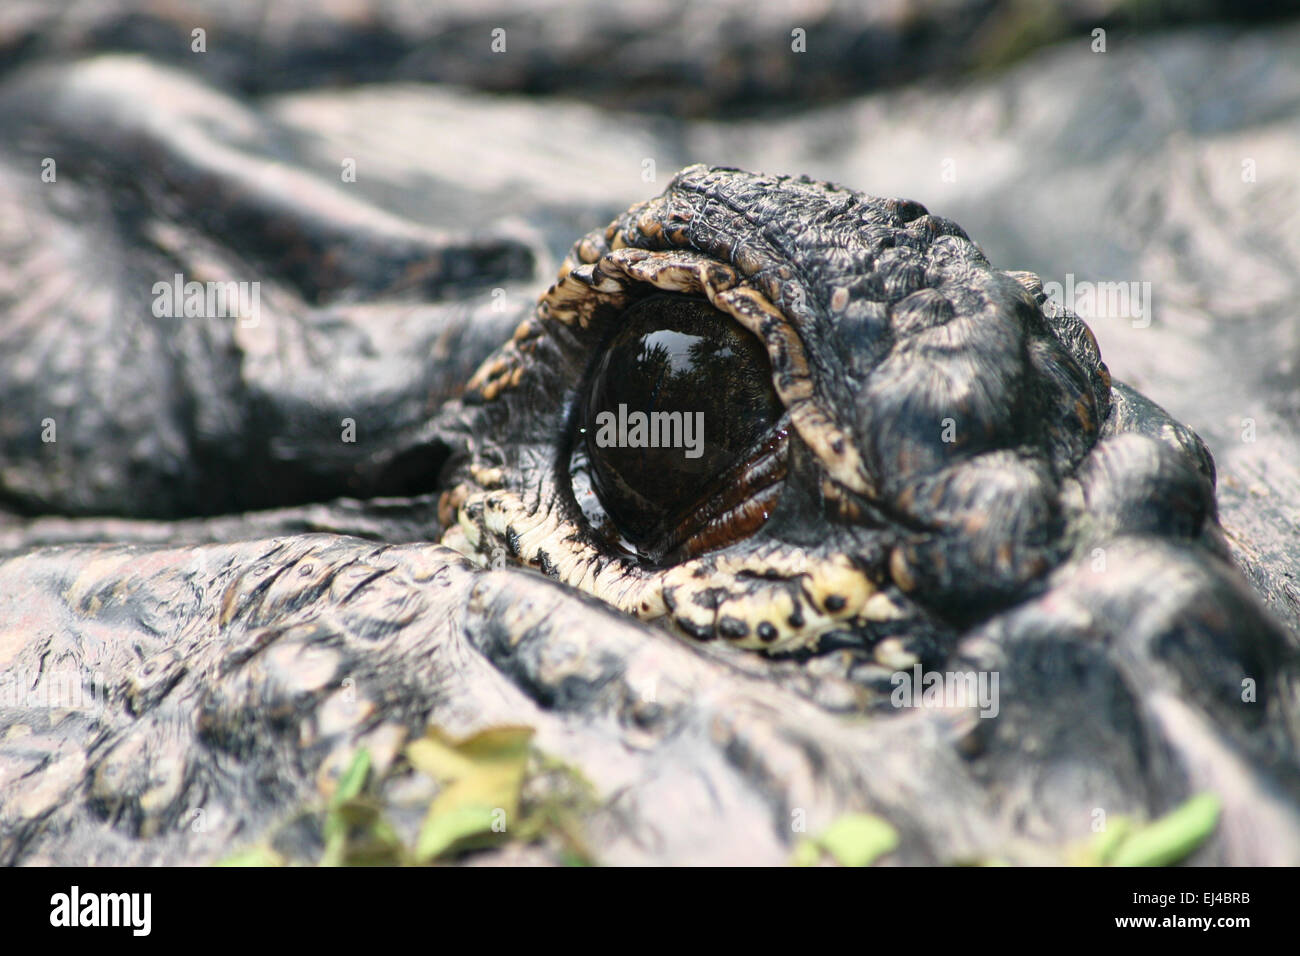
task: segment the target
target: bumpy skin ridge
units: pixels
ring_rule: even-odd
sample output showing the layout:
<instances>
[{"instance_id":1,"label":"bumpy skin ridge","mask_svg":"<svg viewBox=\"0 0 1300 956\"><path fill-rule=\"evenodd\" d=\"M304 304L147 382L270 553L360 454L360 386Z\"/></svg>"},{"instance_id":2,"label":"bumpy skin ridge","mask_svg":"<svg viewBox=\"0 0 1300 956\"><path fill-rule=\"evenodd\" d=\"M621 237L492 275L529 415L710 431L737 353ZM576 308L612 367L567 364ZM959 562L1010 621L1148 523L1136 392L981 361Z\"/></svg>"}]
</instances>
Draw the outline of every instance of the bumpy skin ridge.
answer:
<instances>
[{"instance_id":1,"label":"bumpy skin ridge","mask_svg":"<svg viewBox=\"0 0 1300 956\"><path fill-rule=\"evenodd\" d=\"M872 198L826 183L694 165L676 175L662 194L577 242L534 317L470 380L463 477L446 499L448 520L459 502L468 503L447 542L471 552L499 548L648 620L663 618L695 638L720 636L768 650L811 645L835 629L867 630L873 640L896 630L880 623L935 615L961 625L1026 596L1077 546L1088 517L1077 474L1105 483L1106 509L1150 512L1149 533L1198 533L1212 506L1212 489L1196 488L1185 510L1166 516L1129 474L1081 468L1106 428L1112 409L1111 380L1087 325L1047 302L1036 276L996 271L958 226L909 201ZM756 540L678 568L655 572L600 552L566 500L564 467L555 457L554 423L564 420L591 355L627 303L654 287L701 294L757 335L768 349L775 389L790 412L799 440L785 503ZM809 568L804 600L743 579L745 550L760 547L769 566L783 543L792 578ZM1184 447L1136 450L1136 436L1126 446L1136 455L1165 454L1170 471L1191 469ZM849 615L828 615L818 601L837 586L851 589ZM819 627L783 628L780 619L805 610L823 617ZM548 513L546 531L521 536L517 525L537 523L539 511ZM475 481L475 470L509 477L491 487ZM1186 443L1208 459L1194 435ZM819 538L832 546L801 546Z\"/></svg>"},{"instance_id":2,"label":"bumpy skin ridge","mask_svg":"<svg viewBox=\"0 0 1300 956\"><path fill-rule=\"evenodd\" d=\"M535 312L419 435L450 450L439 507L448 545L374 543L338 531L391 538L430 526L418 500L167 524L97 525L140 536L141 545L25 547L0 563L0 735L0 863L203 862L264 838L295 860L320 857L321 833L289 821L328 792L358 746L370 749L378 775L399 764L402 744L431 724L454 736L505 723L536 727L541 748L581 765L603 801L585 821L603 862L777 863L789 858L796 812L814 834L845 812L879 813L900 831L896 862L1060 862L1062 845L1091 837L1097 813L1155 817L1201 789L1221 795L1224 820L1195 863L1293 863L1300 859L1300 653L1220 553L1211 460L1197 437L1131 388L1110 383L1086 325L1047 306L1033 276L994 271L960 231L912 204L870 199L824 184L692 166L656 199L582 240ZM628 300L657 287L703 296L763 340L795 427L782 503L759 535L670 569L651 569L601 550L580 521L566 453L569 408L597 342ZM890 704L892 675L918 663L937 669L979 668L1001 676L1000 715L983 721L968 707L899 710ZM399 771L381 795L407 836L415 831L432 795ZM50 708L39 685L63 673L99 691L90 707ZM805 650L815 643L821 655L765 656L736 649ZM71 523L36 531L69 542L79 529ZM942 442L942 412L963 440Z\"/></svg>"}]
</instances>

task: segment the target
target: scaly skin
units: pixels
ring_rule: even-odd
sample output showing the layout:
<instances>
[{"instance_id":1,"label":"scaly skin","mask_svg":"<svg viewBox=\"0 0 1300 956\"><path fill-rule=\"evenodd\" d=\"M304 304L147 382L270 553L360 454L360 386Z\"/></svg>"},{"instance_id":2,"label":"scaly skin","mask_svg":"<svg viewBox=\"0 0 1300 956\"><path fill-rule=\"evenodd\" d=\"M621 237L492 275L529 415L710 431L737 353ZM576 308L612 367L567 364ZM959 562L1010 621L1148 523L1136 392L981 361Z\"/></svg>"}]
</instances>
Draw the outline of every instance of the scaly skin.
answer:
<instances>
[{"instance_id":1,"label":"scaly skin","mask_svg":"<svg viewBox=\"0 0 1300 956\"><path fill-rule=\"evenodd\" d=\"M106 483L74 468L40 501L40 453L10 452L31 511L95 511L102 492L135 519L25 527L0 565L0 666L10 678L0 716L0 862L204 862L268 833L330 784L358 744L389 766L405 740L431 723L456 734L507 722L537 726L542 746L580 765L606 802L586 823L607 862L781 862L790 851L796 810L812 833L846 810L878 812L901 831L900 862L942 862L979 855L1040 862L1089 832L1096 812L1153 816L1203 788L1222 795L1225 818L1198 861L1252 863L1300 860L1297 652L1227 560L1218 541L1211 460L1197 437L1129 387L1111 383L1086 326L1047 305L1034 276L996 271L957 226L909 202L875 199L822 183L691 166L661 195L581 241L534 312L461 390L462 355L431 361L431 408L411 410L350 474L363 490L400 500L297 507L252 516L146 523L148 495L126 486L130 456ZM623 304L653 288L702 295L764 343L791 426L788 473L777 511L754 536L670 567L647 568L602 548L571 499L566 414L592 352ZM997 719L979 720L968 709L898 710L889 704L891 673L918 664L931 669L997 671L1002 693ZM305 285L318 271L293 264L264 269L291 303L267 320L314 343L330 342L330 314L299 310L347 291ZM183 190L167 197L148 181L138 191L182 225L209 214L204 240L220 250L242 215ZM362 210L253 204L257 222L336 239ZM147 143L212 176L219 196L244 196L267 157L211 168L178 137L160 135ZM103 227L128 256L151 234L164 271L203 257L169 230L117 221ZM383 297L414 255L378 226L363 245L375 267L364 294ZM99 101L85 77L31 80L77 87L43 122L68 137ZM39 691L62 673L99 696L91 707L51 709ZM484 284L464 276L428 287L465 323ZM130 178L113 159L136 135L77 145L103 162L85 182ZM182 473L159 515L197 514L205 486ZM229 104L182 85L175 109L231 119ZM527 252L502 241L486 259L494 282L523 269ZM230 488L237 506L302 500L297 477L264 499ZM279 838L289 855L311 858L320 834L292 827ZM488 248L431 234L414 239L436 261L440 251ZM12 387L22 409L47 401L39 374ZM108 59L95 76L129 85L149 80ZM220 393L213 403L256 407L257 388ZM34 547L38 541L116 538L138 542ZM297 250L319 266L333 247L324 241ZM268 241L243 250L258 262L284 252ZM395 489L414 462L426 465L417 488ZM191 341L178 351L193 360L213 350ZM104 119L107 134L133 121Z\"/></svg>"},{"instance_id":2,"label":"scaly skin","mask_svg":"<svg viewBox=\"0 0 1300 956\"><path fill-rule=\"evenodd\" d=\"M847 632L868 645L894 635L909 644L932 632L927 617L963 626L1029 595L1060 562L1096 547L1112 513L1123 513L1130 531L1205 543L1213 540L1213 465L1200 439L1124 388L1116 399L1090 330L1074 315L1047 307L1036 276L998 272L957 226L914 203L875 199L826 184L694 166L679 174L662 195L579 242L532 319L471 379L464 405L448 414L467 452L459 483L444 496L445 542L467 553L500 551L645 620L665 619L687 635L773 651L814 647L822 636ZM556 430L584 383L588 361L628 303L657 289L702 296L761 339L771 360L773 386L791 416L791 468L776 512L759 533L732 546L668 568L650 568L610 553L581 518Z\"/></svg>"}]
</instances>

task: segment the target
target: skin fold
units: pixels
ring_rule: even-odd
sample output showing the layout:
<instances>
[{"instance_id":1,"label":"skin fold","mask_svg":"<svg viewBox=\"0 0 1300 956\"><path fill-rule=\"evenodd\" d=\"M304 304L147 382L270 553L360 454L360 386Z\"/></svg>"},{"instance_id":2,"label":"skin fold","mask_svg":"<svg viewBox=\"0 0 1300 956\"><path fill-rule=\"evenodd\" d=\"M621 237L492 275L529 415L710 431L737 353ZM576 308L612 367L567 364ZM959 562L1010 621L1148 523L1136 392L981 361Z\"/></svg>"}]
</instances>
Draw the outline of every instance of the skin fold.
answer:
<instances>
[{"instance_id":1,"label":"skin fold","mask_svg":"<svg viewBox=\"0 0 1300 956\"><path fill-rule=\"evenodd\" d=\"M291 859L319 855L321 833L281 824L330 789L358 745L384 769L429 725L455 736L506 723L535 727L539 746L582 769L601 799L582 822L605 863L783 863L797 839L854 810L883 816L899 831L898 862L1054 862L1103 815L1153 818L1206 789L1222 799L1221 824L1194 858L1205 863L1282 863L1300 860L1300 651L1234 564L1215 507L1215 464L1202 439L1136 390L1111 379L1089 326L1048 299L1037 275L998 269L957 224L919 205L808 179L696 164L573 246L538 299L531 297L546 249L500 224L434 230L339 189L295 159L293 140L274 119L192 79L134 57L101 57L67 70L35 70L5 83L3 123L29 131L0 157L2 200L31 232L1 232L4 316L0 417L0 674L0 863L206 863L272 832ZM614 546L576 471L574 421L593 364L628 308L661 292L690 298L761 345L786 432L780 492L763 523L688 556L648 563ZM154 315L151 287L177 273L263 282L257 325ZM969 706L898 708L894 676L914 669L999 675L996 717ZM58 152L69 197L41 190L16 169L47 152ZM66 677L88 694L89 706L49 706L49 681ZM168 94L145 107L138 94L165 81ZM382 794L401 818L404 796L396 786ZM40 440L45 418L58 422L58 442ZM341 441L349 418L362 438Z\"/></svg>"}]
</instances>

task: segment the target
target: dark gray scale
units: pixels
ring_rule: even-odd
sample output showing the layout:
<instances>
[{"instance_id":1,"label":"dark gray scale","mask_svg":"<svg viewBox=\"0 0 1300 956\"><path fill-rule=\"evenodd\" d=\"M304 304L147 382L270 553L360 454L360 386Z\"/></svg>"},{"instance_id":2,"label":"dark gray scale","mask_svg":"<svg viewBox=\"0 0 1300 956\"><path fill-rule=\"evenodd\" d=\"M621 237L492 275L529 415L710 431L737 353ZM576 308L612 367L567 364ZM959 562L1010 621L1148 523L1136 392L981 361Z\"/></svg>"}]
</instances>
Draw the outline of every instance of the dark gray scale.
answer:
<instances>
[{"instance_id":1,"label":"dark gray scale","mask_svg":"<svg viewBox=\"0 0 1300 956\"><path fill-rule=\"evenodd\" d=\"M0 186L9 214L33 226L35 241L0 248L0 678L0 792L0 863L206 863L264 837L294 860L318 859L323 837L309 826L287 827L363 745L386 772L424 729L524 723L563 745L602 799L586 818L607 863L785 861L792 847L787 815L799 794L816 793L828 818L868 806L901 833L895 862L1040 861L1089 833L1094 811L1153 818L1203 789L1224 794L1223 821L1194 863L1293 863L1300 859L1300 650L1234 566L1216 514L1214 461L1195 433L1109 373L1084 322L1047 304L1034 277L997 270L962 229L912 201L881 199L813 181L696 165L677 174L660 204L620 215L569 210L594 232L574 249L679 250L710 257L767 297L794 338L765 340L698 295L649 291L583 326L519 327L552 275L543 250L491 228L441 232L328 181L266 112L150 62L109 58L5 78L0 91ZM717 612L705 648L561 582L574 541L598 551L603 568L663 574L692 560L742 568L727 583L756 594L779 578L800 598L798 573L763 555L844 556L872 590L872 616L842 620L816 647L773 657L728 645L751 637L764 644L847 608L847 588L768 608L763 621L727 611L721 587L693 593ZM912 667L997 672L1002 692L997 719L891 706L891 677ZM176 272L263 284L257 325L155 315L153 282ZM597 442L596 416L616 409L705 415L701 453ZM513 491L530 506L471 559L437 543L450 528L482 528ZM408 835L430 797L397 772L377 796ZM821 416L795 418L776 386L802 370L789 348L797 340ZM822 439L830 428L871 479L865 492L835 483ZM476 368L508 355L520 375L492 397L468 384ZM50 151L61 155L60 192L33 184L31 172ZM546 517L561 528L522 568L531 530ZM501 496L463 507L453 496L463 485ZM58 442L41 441L42 419L59 420Z\"/></svg>"}]
</instances>

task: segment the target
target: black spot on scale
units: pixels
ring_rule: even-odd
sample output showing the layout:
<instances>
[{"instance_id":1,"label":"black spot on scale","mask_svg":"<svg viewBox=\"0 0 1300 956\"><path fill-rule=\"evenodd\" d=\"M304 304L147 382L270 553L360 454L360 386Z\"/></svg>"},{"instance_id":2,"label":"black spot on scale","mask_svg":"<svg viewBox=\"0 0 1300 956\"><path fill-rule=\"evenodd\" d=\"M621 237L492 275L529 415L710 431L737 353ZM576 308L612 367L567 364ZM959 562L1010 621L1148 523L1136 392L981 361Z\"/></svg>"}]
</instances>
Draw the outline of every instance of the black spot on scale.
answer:
<instances>
[{"instance_id":1,"label":"black spot on scale","mask_svg":"<svg viewBox=\"0 0 1300 956\"><path fill-rule=\"evenodd\" d=\"M787 621L790 626L794 628L801 628L805 623L805 619L800 608L796 608L792 614L788 617Z\"/></svg>"},{"instance_id":2,"label":"black spot on scale","mask_svg":"<svg viewBox=\"0 0 1300 956\"><path fill-rule=\"evenodd\" d=\"M519 535L513 527L508 526L506 530L505 539L506 548L509 555L516 558L520 556L519 539Z\"/></svg>"},{"instance_id":3,"label":"black spot on scale","mask_svg":"<svg viewBox=\"0 0 1300 956\"><path fill-rule=\"evenodd\" d=\"M825 601L825 606L828 611L835 612L843 610L847 603L846 598L840 595L832 594L827 597Z\"/></svg>"},{"instance_id":4,"label":"black spot on scale","mask_svg":"<svg viewBox=\"0 0 1300 956\"><path fill-rule=\"evenodd\" d=\"M682 618L676 618L676 622L681 629L689 636L697 640L704 642L713 640L716 636L709 627L703 626Z\"/></svg>"},{"instance_id":5,"label":"black spot on scale","mask_svg":"<svg viewBox=\"0 0 1300 956\"><path fill-rule=\"evenodd\" d=\"M749 631L748 624L742 620L731 616L725 616L718 621L718 631L721 636L729 640L738 640L748 636Z\"/></svg>"},{"instance_id":6,"label":"black spot on scale","mask_svg":"<svg viewBox=\"0 0 1300 956\"><path fill-rule=\"evenodd\" d=\"M756 630L759 639L765 643L770 643L776 639L778 635L776 628L771 622L764 621L759 623Z\"/></svg>"},{"instance_id":7,"label":"black spot on scale","mask_svg":"<svg viewBox=\"0 0 1300 956\"><path fill-rule=\"evenodd\" d=\"M554 576L557 570L555 565L549 555L545 550L539 550L536 556L536 560L540 571L547 576Z\"/></svg>"}]
</instances>

